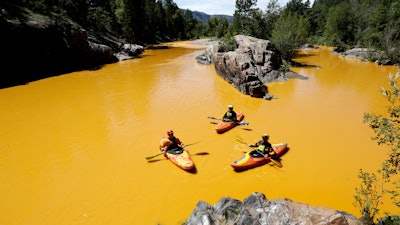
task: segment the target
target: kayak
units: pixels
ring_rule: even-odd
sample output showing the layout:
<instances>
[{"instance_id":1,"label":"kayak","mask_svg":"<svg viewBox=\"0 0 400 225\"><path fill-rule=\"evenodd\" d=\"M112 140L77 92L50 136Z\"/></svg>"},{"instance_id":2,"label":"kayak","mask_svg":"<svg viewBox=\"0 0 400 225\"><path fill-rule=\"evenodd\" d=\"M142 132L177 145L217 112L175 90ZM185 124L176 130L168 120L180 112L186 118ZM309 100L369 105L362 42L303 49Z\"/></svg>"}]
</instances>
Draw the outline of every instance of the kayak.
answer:
<instances>
[{"instance_id":1,"label":"kayak","mask_svg":"<svg viewBox=\"0 0 400 225\"><path fill-rule=\"evenodd\" d=\"M190 170L194 168L194 163L188 151L187 151L182 148L175 148L177 149L168 150L165 155L166 158L168 159L177 166L184 170Z\"/></svg>"},{"instance_id":2,"label":"kayak","mask_svg":"<svg viewBox=\"0 0 400 225\"><path fill-rule=\"evenodd\" d=\"M225 132L233 128L239 124L236 122L228 122L220 121L216 126L215 128L216 132L220 134ZM243 120L244 118L244 116L242 112L238 112L237 115L237 119L239 122Z\"/></svg>"},{"instance_id":3,"label":"kayak","mask_svg":"<svg viewBox=\"0 0 400 225\"><path fill-rule=\"evenodd\" d=\"M263 165L271 161L271 159L266 155L262 155L258 150L254 150L246 153L240 158L231 163L231 165L234 169L236 171L241 171L253 168L259 166ZM287 148L287 143L281 142L283 143L272 144L272 148L273 148L276 154L272 159L276 159L281 156L286 152Z\"/></svg>"},{"instance_id":4,"label":"kayak","mask_svg":"<svg viewBox=\"0 0 400 225\"><path fill-rule=\"evenodd\" d=\"M181 147L177 147L166 151L167 152L163 155L168 159L169 159L172 163L181 168L184 170L190 170L194 167L194 163L188 151L184 150L185 149ZM167 137L162 137L160 141L160 149L165 148L169 146L171 142Z\"/></svg>"}]
</instances>

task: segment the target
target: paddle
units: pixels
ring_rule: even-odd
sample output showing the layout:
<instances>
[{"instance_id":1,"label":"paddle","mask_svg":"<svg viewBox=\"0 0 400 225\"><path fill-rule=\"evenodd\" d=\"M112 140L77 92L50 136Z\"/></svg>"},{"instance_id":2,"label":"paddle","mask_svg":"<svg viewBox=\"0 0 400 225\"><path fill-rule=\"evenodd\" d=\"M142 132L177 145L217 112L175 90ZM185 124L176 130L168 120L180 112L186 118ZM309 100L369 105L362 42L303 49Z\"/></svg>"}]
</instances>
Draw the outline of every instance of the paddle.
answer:
<instances>
[{"instance_id":1,"label":"paddle","mask_svg":"<svg viewBox=\"0 0 400 225\"><path fill-rule=\"evenodd\" d=\"M237 122L238 125L242 125L246 126L249 125L249 122L239 121L241 122ZM209 116L206 118L217 120L222 120L222 119L210 116Z\"/></svg>"},{"instance_id":2,"label":"paddle","mask_svg":"<svg viewBox=\"0 0 400 225\"><path fill-rule=\"evenodd\" d=\"M282 164L268 155L268 156L271 161L272 162L279 167L282 167ZM242 143L245 144L251 148L250 144L246 143L243 139L237 136L236 139L237 140ZM261 151L257 149L257 151L265 157L265 153L264 155Z\"/></svg>"},{"instance_id":3,"label":"paddle","mask_svg":"<svg viewBox=\"0 0 400 225\"><path fill-rule=\"evenodd\" d=\"M252 129L243 127L239 127L242 129L248 131L252 131ZM216 125L219 123L211 121L210 123Z\"/></svg>"},{"instance_id":4,"label":"paddle","mask_svg":"<svg viewBox=\"0 0 400 225\"><path fill-rule=\"evenodd\" d=\"M191 154L189 155L192 156L198 156L201 155L199 156L205 155L209 155L209 153L207 152L197 152L199 153ZM160 159L148 160L148 162L156 162L162 160L166 160L166 158L162 158L164 159Z\"/></svg>"},{"instance_id":5,"label":"paddle","mask_svg":"<svg viewBox=\"0 0 400 225\"><path fill-rule=\"evenodd\" d=\"M147 158L144 158L148 160L156 157L164 154L164 152L160 152L162 153L159 153L155 155L146 157ZM183 146L186 147L197 143L199 142L194 142L196 143L193 143L185 145ZM176 149L171 149L174 150Z\"/></svg>"}]
</instances>

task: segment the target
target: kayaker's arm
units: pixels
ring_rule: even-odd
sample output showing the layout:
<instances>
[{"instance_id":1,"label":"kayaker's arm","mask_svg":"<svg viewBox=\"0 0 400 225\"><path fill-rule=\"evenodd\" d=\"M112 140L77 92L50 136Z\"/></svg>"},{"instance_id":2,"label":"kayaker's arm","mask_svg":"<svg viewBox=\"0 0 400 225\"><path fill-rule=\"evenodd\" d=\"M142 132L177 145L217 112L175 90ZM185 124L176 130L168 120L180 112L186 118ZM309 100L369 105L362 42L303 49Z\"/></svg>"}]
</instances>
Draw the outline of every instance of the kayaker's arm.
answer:
<instances>
[{"instance_id":1,"label":"kayaker's arm","mask_svg":"<svg viewBox=\"0 0 400 225\"><path fill-rule=\"evenodd\" d=\"M249 147L260 147L258 146L262 145L261 141L259 141L254 144L248 144Z\"/></svg>"},{"instance_id":2,"label":"kayaker's arm","mask_svg":"<svg viewBox=\"0 0 400 225\"><path fill-rule=\"evenodd\" d=\"M160 146L160 148L159 148L161 152L165 153L167 149L167 146L164 147Z\"/></svg>"}]
</instances>

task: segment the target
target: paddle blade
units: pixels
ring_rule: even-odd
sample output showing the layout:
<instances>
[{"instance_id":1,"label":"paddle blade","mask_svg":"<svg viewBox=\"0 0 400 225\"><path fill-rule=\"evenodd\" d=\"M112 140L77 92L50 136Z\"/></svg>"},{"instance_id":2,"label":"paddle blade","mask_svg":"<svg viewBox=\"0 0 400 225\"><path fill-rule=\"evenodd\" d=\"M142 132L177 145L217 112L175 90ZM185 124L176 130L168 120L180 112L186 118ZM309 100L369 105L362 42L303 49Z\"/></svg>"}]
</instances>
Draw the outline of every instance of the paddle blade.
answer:
<instances>
[{"instance_id":1,"label":"paddle blade","mask_svg":"<svg viewBox=\"0 0 400 225\"><path fill-rule=\"evenodd\" d=\"M242 129L248 131L252 131L252 129L248 128L239 127Z\"/></svg>"},{"instance_id":2,"label":"paddle blade","mask_svg":"<svg viewBox=\"0 0 400 225\"><path fill-rule=\"evenodd\" d=\"M274 159L270 158L271 162L272 162L277 166L280 168L284 166L278 161Z\"/></svg>"},{"instance_id":3,"label":"paddle blade","mask_svg":"<svg viewBox=\"0 0 400 225\"><path fill-rule=\"evenodd\" d=\"M215 117L209 116L206 118L210 119L221 120Z\"/></svg>"},{"instance_id":4,"label":"paddle blade","mask_svg":"<svg viewBox=\"0 0 400 225\"><path fill-rule=\"evenodd\" d=\"M209 153L207 152L201 152L193 154L194 155L209 155Z\"/></svg>"},{"instance_id":5,"label":"paddle blade","mask_svg":"<svg viewBox=\"0 0 400 225\"><path fill-rule=\"evenodd\" d=\"M238 125L244 126L248 126L249 124L249 122L239 122Z\"/></svg>"},{"instance_id":6,"label":"paddle blade","mask_svg":"<svg viewBox=\"0 0 400 225\"><path fill-rule=\"evenodd\" d=\"M151 156L149 156L144 159L149 160L165 153L161 153Z\"/></svg>"},{"instance_id":7,"label":"paddle blade","mask_svg":"<svg viewBox=\"0 0 400 225\"><path fill-rule=\"evenodd\" d=\"M243 139L237 136L236 139L237 140L242 143L245 144L247 144Z\"/></svg>"}]
</instances>

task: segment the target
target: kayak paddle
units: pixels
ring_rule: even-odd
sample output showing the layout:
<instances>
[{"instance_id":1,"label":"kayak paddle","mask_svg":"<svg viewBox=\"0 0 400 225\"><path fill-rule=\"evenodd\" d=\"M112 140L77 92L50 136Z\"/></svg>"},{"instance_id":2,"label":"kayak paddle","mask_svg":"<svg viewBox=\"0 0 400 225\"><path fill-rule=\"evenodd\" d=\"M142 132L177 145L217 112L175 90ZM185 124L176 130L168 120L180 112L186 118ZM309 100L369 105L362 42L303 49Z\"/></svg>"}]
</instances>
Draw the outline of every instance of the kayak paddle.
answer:
<instances>
[{"instance_id":1,"label":"kayak paddle","mask_svg":"<svg viewBox=\"0 0 400 225\"><path fill-rule=\"evenodd\" d=\"M155 155L146 157L145 159L149 160L150 159L154 158L163 154L164 154L164 152L160 152L162 153L159 153ZM184 145L184 147L192 145L197 143L199 142L194 142L196 143L192 143L190 144Z\"/></svg>"},{"instance_id":2,"label":"kayak paddle","mask_svg":"<svg viewBox=\"0 0 400 225\"><path fill-rule=\"evenodd\" d=\"M242 122L237 122L238 125L241 125L245 126L249 125L249 122L245 122L241 121ZM210 116L209 116L206 118L217 120L222 120L222 119Z\"/></svg>"},{"instance_id":3,"label":"kayak paddle","mask_svg":"<svg viewBox=\"0 0 400 225\"><path fill-rule=\"evenodd\" d=\"M197 152L199 153L191 154L189 155L191 156L198 156L209 155L209 153L207 152ZM147 162L156 162L162 160L167 160L164 158L162 159L147 160L149 161Z\"/></svg>"}]
</instances>

